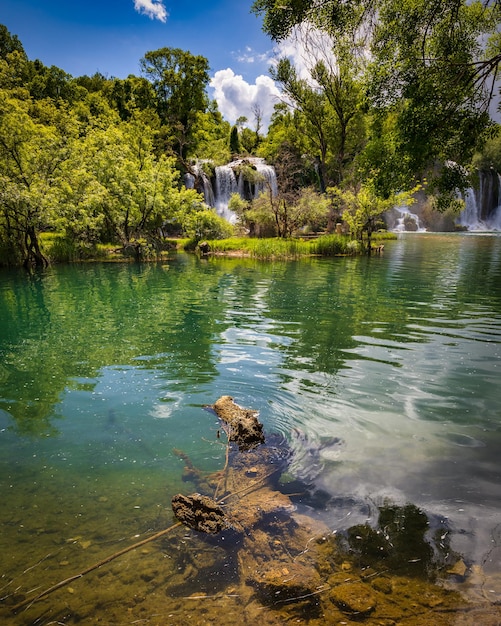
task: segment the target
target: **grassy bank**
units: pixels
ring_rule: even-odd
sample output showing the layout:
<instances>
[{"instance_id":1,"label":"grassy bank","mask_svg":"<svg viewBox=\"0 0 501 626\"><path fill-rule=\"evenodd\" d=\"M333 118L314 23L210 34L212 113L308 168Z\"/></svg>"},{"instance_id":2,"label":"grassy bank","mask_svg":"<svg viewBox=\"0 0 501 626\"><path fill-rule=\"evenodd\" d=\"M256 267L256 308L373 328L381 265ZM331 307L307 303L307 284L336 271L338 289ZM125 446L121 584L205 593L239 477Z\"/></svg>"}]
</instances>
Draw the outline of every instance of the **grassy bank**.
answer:
<instances>
[{"instance_id":1,"label":"grassy bank","mask_svg":"<svg viewBox=\"0 0 501 626\"><path fill-rule=\"evenodd\" d=\"M262 238L235 237L219 240L207 240L210 254L225 256L246 256L262 260L281 259L295 259L308 256L317 256L330 257L344 255L356 255L362 252L361 243L344 235L333 234L321 236L316 239L304 240L300 238L283 239L279 238ZM178 250L193 252L197 247L197 241L182 239L164 240L161 251L144 241L136 242L125 251L119 244L87 244L71 241L56 233L42 233L41 238L42 250L51 263L65 263L91 261L112 261L157 260L165 258ZM385 239L396 239L396 234L383 232L372 236L373 246L377 246Z\"/></svg>"},{"instance_id":2,"label":"grassy bank","mask_svg":"<svg viewBox=\"0 0 501 626\"><path fill-rule=\"evenodd\" d=\"M288 239L272 238L264 239L237 237L221 240L207 240L210 254L232 256L243 255L265 260L272 259L293 259L308 256L327 256L354 255L362 253L362 247L359 242L344 235L325 235L313 240L303 240L299 238ZM384 232L372 237L373 245L379 245L382 240L389 239L396 239L396 234ZM187 250L196 248L192 241Z\"/></svg>"}]
</instances>

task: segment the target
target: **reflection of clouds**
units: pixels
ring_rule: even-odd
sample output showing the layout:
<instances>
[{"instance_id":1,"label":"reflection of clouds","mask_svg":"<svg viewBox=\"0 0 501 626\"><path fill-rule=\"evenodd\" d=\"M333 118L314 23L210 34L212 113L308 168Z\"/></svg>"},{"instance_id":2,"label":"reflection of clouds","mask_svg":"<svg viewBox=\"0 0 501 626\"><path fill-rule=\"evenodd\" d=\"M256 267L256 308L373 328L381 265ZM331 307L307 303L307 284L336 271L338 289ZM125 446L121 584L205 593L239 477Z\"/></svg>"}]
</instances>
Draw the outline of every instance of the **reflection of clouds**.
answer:
<instances>
[{"instance_id":1,"label":"reflection of clouds","mask_svg":"<svg viewBox=\"0 0 501 626\"><path fill-rule=\"evenodd\" d=\"M165 419L169 418L176 409L181 406L183 399L183 395L177 396L167 396L160 398L158 402L155 402L149 412L149 415L156 419Z\"/></svg>"}]
</instances>

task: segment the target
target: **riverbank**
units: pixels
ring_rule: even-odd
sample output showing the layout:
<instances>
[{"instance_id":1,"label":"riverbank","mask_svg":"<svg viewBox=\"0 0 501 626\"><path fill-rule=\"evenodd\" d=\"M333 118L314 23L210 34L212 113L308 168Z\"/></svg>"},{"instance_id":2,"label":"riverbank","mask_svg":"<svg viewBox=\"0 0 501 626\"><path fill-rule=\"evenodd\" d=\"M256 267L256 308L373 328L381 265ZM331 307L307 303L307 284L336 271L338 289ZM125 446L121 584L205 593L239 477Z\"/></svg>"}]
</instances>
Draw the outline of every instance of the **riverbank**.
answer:
<instances>
[{"instance_id":1,"label":"riverbank","mask_svg":"<svg viewBox=\"0 0 501 626\"><path fill-rule=\"evenodd\" d=\"M164 239L154 245L145 240L134 242L127 246L116 244L79 244L68 241L56 233L44 233L41 238L44 254L52 264L93 261L123 262L128 261L152 261L165 260L177 252L181 251L192 252L204 255L212 255L232 257L249 257L263 260L282 259L295 259L312 256L343 256L358 255L365 252L366 242L361 242L344 235L322 235L315 238L264 238L232 237L227 239L199 241L191 239ZM381 231L372 236L372 249L377 252L381 252L384 240L396 240L397 234L385 231Z\"/></svg>"}]
</instances>

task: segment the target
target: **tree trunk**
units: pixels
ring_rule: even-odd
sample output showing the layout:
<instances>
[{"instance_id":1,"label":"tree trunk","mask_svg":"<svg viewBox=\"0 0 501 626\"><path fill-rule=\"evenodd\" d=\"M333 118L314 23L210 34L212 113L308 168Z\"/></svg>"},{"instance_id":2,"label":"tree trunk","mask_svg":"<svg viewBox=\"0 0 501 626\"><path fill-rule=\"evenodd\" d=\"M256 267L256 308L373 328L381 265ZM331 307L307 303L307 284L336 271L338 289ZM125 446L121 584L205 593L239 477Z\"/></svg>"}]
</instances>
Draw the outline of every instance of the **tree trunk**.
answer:
<instances>
[{"instance_id":1,"label":"tree trunk","mask_svg":"<svg viewBox=\"0 0 501 626\"><path fill-rule=\"evenodd\" d=\"M27 270L31 267L44 268L48 266L49 262L47 258L43 254L40 248L37 234L35 230L34 226L29 226L25 233L25 243L26 255L23 265Z\"/></svg>"}]
</instances>

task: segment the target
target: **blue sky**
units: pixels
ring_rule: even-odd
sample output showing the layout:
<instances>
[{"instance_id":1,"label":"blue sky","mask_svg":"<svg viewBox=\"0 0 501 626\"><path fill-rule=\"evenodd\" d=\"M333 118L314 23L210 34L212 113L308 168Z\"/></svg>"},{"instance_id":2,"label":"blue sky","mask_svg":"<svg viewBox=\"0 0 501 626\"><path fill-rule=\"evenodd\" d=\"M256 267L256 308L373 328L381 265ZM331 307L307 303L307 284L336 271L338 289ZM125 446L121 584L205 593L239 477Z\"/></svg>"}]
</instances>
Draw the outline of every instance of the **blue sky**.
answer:
<instances>
[{"instance_id":1,"label":"blue sky","mask_svg":"<svg viewBox=\"0 0 501 626\"><path fill-rule=\"evenodd\" d=\"M105 75L123 78L130 74L140 75L139 61L145 52L167 46L184 49L207 58L211 69L212 84L210 95L216 99L225 118L232 123L242 114L253 120L252 104L259 104L267 122L278 96L278 89L269 76L268 70L273 54L273 43L261 30L261 19L250 12L253 0L1 0L0 21L13 34L18 35L30 60L39 59L46 65L55 65L74 76L91 75L98 71Z\"/></svg>"}]
</instances>

